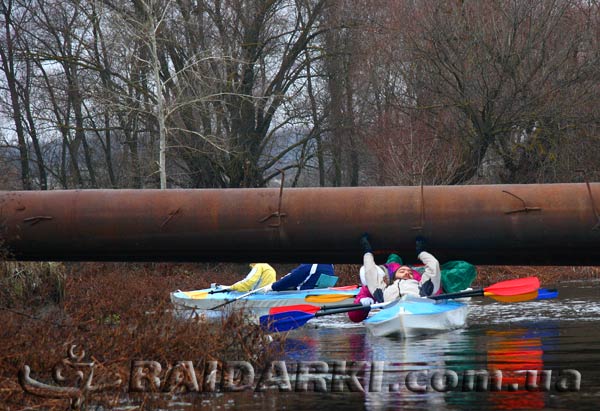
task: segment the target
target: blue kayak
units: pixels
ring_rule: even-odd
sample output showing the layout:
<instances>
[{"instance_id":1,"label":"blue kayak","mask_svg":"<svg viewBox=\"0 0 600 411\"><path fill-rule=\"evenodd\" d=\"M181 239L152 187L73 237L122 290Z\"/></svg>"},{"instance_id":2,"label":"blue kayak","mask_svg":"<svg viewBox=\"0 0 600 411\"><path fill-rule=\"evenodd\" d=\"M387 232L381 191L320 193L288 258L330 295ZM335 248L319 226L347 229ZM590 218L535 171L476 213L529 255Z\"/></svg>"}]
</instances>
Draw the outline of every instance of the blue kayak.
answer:
<instances>
[{"instance_id":1,"label":"blue kayak","mask_svg":"<svg viewBox=\"0 0 600 411\"><path fill-rule=\"evenodd\" d=\"M216 307L220 309L243 309L257 317L267 315L272 307L285 306L301 304L311 304L317 306L334 306L338 304L347 304L353 301L359 290L357 286L348 286L301 290L258 292L248 295L236 301L233 301L247 293L232 291L223 292L217 288L188 291L179 291L171 292L170 297L171 301L176 308L203 310L211 310ZM230 301L231 303L221 307L217 307Z\"/></svg>"},{"instance_id":2,"label":"blue kayak","mask_svg":"<svg viewBox=\"0 0 600 411\"><path fill-rule=\"evenodd\" d=\"M395 335L403 337L412 337L426 334L437 333L465 327L468 310L468 304L463 302L448 300L440 300L436 301L428 298L406 296L369 316L363 323L374 336L386 336Z\"/></svg>"}]
</instances>

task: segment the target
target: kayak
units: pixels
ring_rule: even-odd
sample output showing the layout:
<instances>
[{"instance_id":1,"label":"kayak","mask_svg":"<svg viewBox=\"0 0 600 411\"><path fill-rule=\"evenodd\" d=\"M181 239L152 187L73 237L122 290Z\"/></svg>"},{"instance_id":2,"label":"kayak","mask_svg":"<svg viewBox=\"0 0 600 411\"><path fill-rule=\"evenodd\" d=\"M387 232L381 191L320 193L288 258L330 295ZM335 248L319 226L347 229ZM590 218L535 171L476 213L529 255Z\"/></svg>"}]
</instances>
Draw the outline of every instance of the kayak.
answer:
<instances>
[{"instance_id":1,"label":"kayak","mask_svg":"<svg viewBox=\"0 0 600 411\"><path fill-rule=\"evenodd\" d=\"M336 287L300 290L257 292L235 301L233 300L248 293L233 291L222 292L218 289L206 289L190 291L176 291L170 293L171 303L178 309L191 309L203 311L209 311L229 301L234 302L217 308L221 312L228 309L243 310L255 317L267 315L270 309L274 307L301 304L310 304L318 306L334 306L338 304L347 304L353 301L359 290L358 286L348 286L344 287ZM215 313L209 313L206 317L213 317Z\"/></svg>"},{"instance_id":2,"label":"kayak","mask_svg":"<svg viewBox=\"0 0 600 411\"><path fill-rule=\"evenodd\" d=\"M390 336L395 335L403 337L412 337L420 335L442 332L465 327L468 310L468 304L459 301L449 300L435 300L410 296L406 296L394 302L375 312L362 322L374 336Z\"/></svg>"}]
</instances>

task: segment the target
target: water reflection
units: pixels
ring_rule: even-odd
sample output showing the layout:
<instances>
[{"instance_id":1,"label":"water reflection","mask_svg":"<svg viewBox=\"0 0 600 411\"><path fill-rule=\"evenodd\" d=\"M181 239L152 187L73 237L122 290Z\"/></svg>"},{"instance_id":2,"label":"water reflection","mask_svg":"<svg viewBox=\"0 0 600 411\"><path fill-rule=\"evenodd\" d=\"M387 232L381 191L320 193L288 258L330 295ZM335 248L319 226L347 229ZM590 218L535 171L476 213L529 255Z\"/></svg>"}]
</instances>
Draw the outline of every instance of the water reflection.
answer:
<instances>
[{"instance_id":1,"label":"water reflection","mask_svg":"<svg viewBox=\"0 0 600 411\"><path fill-rule=\"evenodd\" d=\"M293 364L309 361L327 363L329 376L324 376L331 388L331 375L337 364L344 363L349 367L361 363L364 367L356 378L365 392L350 392L348 384L342 392L291 391L285 392L218 394L208 402L201 395L193 399L193 409L241 408L245 410L306 409L322 408L383 410L392 409L429 409L444 410L467 409L489 410L504 409L559 409L596 410L600 394L600 326L600 284L571 283L560 289L560 299L506 304L481 300L472 301L466 328L432 336L409 339L374 337L359 324L349 323L345 315L328 316L309 322L306 326L290 333L283 353L286 363ZM581 373L581 390L567 390L560 392L556 389L556 381L561 372L569 368ZM538 374L534 383L541 387L536 390L531 382L528 391L523 370L537 370ZM472 372L488 372L488 387L482 390ZM493 391L495 371L502 371L501 389ZM545 376L551 376L549 387L546 391ZM290 377L297 375L291 370Z\"/></svg>"},{"instance_id":2,"label":"water reflection","mask_svg":"<svg viewBox=\"0 0 600 411\"><path fill-rule=\"evenodd\" d=\"M512 304L503 306L504 322L499 320L496 314L501 308L500 304L475 303L468 328L421 338L408 339L375 337L360 327L336 326L335 320L344 325L343 317L316 324L317 328L306 328L290 337L288 358L297 361L327 361L365 362L370 369L359 379L365 390L361 395L364 408L374 410L394 408L411 409L434 407L441 410L462 407L481 409L541 409L574 397L578 393L562 393L557 397L555 387L556 378L562 369L569 368L573 353L565 357L563 350L567 342L591 337L579 335L577 322L564 324L572 319L552 315L556 308L549 301L534 304ZM600 355L599 339L593 338L594 353ZM373 379L374 367L381 370L380 379ZM597 370L591 381L597 378Z\"/></svg>"},{"instance_id":3,"label":"water reflection","mask_svg":"<svg viewBox=\"0 0 600 411\"><path fill-rule=\"evenodd\" d=\"M545 393L539 389L535 390L537 385L544 386L544 381L537 381L544 377L543 346L542 337L528 335L530 330L522 328L508 331L496 331L490 330L485 333L489 340L488 351L488 369L492 371L499 371L501 376L501 387L505 390L491 393L489 399L491 404L495 405L497 409L513 409L517 408L542 409L545 405Z\"/></svg>"},{"instance_id":4,"label":"water reflection","mask_svg":"<svg viewBox=\"0 0 600 411\"><path fill-rule=\"evenodd\" d=\"M453 351L459 357L465 352L473 352L473 344L471 336L462 330L415 339L387 338L373 336L361 328L339 331L327 324L327 327L307 330L300 335L288 338L288 359L295 361L327 361L330 365L337 361L345 362L349 367L361 361L365 371L359 375L359 381L365 391L362 395L362 401L367 409L383 409L395 404L405 409L413 406L417 408L428 407L443 408L447 393L434 389L430 380L435 372L441 373L448 369L460 373L460 365L449 366L454 361Z\"/></svg>"}]
</instances>

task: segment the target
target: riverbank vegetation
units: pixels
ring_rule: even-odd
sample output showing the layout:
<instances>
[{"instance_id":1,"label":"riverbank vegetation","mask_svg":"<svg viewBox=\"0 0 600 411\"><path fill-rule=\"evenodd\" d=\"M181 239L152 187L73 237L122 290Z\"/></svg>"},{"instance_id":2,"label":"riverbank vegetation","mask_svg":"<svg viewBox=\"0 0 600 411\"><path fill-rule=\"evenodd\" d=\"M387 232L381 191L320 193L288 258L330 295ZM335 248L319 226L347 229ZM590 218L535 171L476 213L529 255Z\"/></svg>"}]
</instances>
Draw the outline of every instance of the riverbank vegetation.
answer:
<instances>
[{"instance_id":1,"label":"riverbank vegetation","mask_svg":"<svg viewBox=\"0 0 600 411\"><path fill-rule=\"evenodd\" d=\"M202 391L207 364L212 361L246 361L257 367L265 363L280 351L281 340L268 336L256 325L247 320L243 312L235 312L222 320L212 321L183 319L175 315L169 300L169 291L209 286L210 282L231 283L243 273L206 275L207 265L176 266L161 264L98 264L20 263L2 263L0 278L2 294L0 304L0 401L3 409L21 409L25 407L65 410L70 400L37 397L24 392L16 377L25 364L31 368L31 377L46 384L59 385L53 377L54 367L69 358L68 351L74 346L75 355L85 352L84 358L68 360L81 364L95 362L93 385L115 382L117 374L123 381L119 388L89 395L95 404L102 404L109 410L128 394L133 360L155 361L161 364L163 389L170 392L179 392L188 381L167 382L168 369L182 361L192 361ZM169 398L140 395L126 398L134 404ZM63 386L75 386L75 368L64 370L67 378ZM80 367L87 379L90 368ZM219 265L212 265L209 270L226 268Z\"/></svg>"}]
</instances>

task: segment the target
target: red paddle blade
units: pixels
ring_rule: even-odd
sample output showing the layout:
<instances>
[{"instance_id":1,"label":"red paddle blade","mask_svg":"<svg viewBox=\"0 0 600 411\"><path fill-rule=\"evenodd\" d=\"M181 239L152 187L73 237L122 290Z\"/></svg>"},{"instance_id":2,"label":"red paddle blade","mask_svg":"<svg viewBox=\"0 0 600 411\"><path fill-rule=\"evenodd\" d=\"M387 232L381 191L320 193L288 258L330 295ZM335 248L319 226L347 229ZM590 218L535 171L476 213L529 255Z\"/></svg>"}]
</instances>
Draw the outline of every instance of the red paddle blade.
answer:
<instances>
[{"instance_id":1,"label":"red paddle blade","mask_svg":"<svg viewBox=\"0 0 600 411\"><path fill-rule=\"evenodd\" d=\"M499 282L483 289L485 292L500 296L507 296L530 293L540 288L539 278L535 277L528 277L525 278L510 280Z\"/></svg>"},{"instance_id":2,"label":"red paddle blade","mask_svg":"<svg viewBox=\"0 0 600 411\"><path fill-rule=\"evenodd\" d=\"M322 308L314 305L306 304L300 304L296 305L280 306L270 308L269 315L272 315L284 312L295 311L300 311L308 313L314 313L320 310Z\"/></svg>"},{"instance_id":3,"label":"red paddle blade","mask_svg":"<svg viewBox=\"0 0 600 411\"><path fill-rule=\"evenodd\" d=\"M331 287L329 288L333 290L348 291L354 290L360 287L357 285L349 285L347 286L341 286L335 287Z\"/></svg>"}]
</instances>

